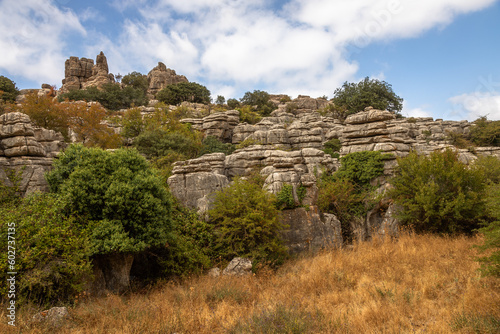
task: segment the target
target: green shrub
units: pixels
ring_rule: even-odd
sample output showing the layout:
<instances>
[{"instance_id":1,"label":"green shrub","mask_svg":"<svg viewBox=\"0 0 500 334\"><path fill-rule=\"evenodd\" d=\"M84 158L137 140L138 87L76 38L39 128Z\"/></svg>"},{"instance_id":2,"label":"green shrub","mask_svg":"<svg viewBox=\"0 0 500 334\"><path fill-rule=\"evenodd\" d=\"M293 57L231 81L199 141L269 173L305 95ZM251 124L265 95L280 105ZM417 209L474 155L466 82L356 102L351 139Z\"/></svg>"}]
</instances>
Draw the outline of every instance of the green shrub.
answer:
<instances>
[{"instance_id":1,"label":"green shrub","mask_svg":"<svg viewBox=\"0 0 500 334\"><path fill-rule=\"evenodd\" d=\"M352 114L359 112L370 106L376 109L392 111L397 113L401 112L403 105L403 99L396 95L393 91L391 85L386 82L375 79L370 80L368 76L366 78L358 83L351 83L345 82L342 87L335 90L333 101L337 108L346 108L346 116Z\"/></svg>"},{"instance_id":2,"label":"green shrub","mask_svg":"<svg viewBox=\"0 0 500 334\"><path fill-rule=\"evenodd\" d=\"M500 146L500 121L488 121L486 117L481 117L474 121L474 126L471 127L470 134L471 141L478 146Z\"/></svg>"},{"instance_id":3,"label":"green shrub","mask_svg":"<svg viewBox=\"0 0 500 334\"><path fill-rule=\"evenodd\" d=\"M401 207L398 216L403 225L412 227L418 232L453 233L469 233L478 228L485 215L485 203L483 199L485 187L485 178L483 172L478 168L470 168L459 161L456 153L450 150L442 152L434 152L429 156L422 156L412 151L406 158L398 159L397 175L390 181L394 188L390 193L395 203Z\"/></svg>"},{"instance_id":4,"label":"green shrub","mask_svg":"<svg viewBox=\"0 0 500 334\"><path fill-rule=\"evenodd\" d=\"M246 181L236 177L231 185L216 193L213 208L208 212L215 231L214 252L224 260L228 261L237 256L252 258L254 263L265 262L273 264L280 264L286 256L286 249L279 233L285 228L278 220L278 211L275 206L275 197L263 189L259 183Z\"/></svg>"},{"instance_id":5,"label":"green shrub","mask_svg":"<svg viewBox=\"0 0 500 334\"><path fill-rule=\"evenodd\" d=\"M293 209L301 205L302 201L306 194L306 189L304 186L300 185L297 187L296 192L298 202L295 201L294 194L293 185L289 184L283 184L283 186L279 193L276 196L276 207L281 210L286 209Z\"/></svg>"},{"instance_id":6,"label":"green shrub","mask_svg":"<svg viewBox=\"0 0 500 334\"><path fill-rule=\"evenodd\" d=\"M62 153L60 158L54 162L54 168L46 177L52 190L62 195L65 199L66 209L73 215L80 218L82 225L90 221L94 222L91 239L91 248L92 254L106 254L116 252L138 252L150 247L158 247L166 244L171 230L170 205L166 190L161 184L161 180L153 171L146 160L135 150L129 150L121 149L111 152L95 148L86 148L81 145L72 145Z\"/></svg>"},{"instance_id":7,"label":"green shrub","mask_svg":"<svg viewBox=\"0 0 500 334\"><path fill-rule=\"evenodd\" d=\"M7 272L18 272L16 284L16 301L20 304L30 301L42 304L52 304L56 302L66 302L84 289L83 283L91 276L89 231L90 225L83 228L79 225L75 218L67 216L64 211L64 202L62 198L51 194L37 194L10 205L4 205L0 207L1 233L0 247L4 250L0 254L0 277L4 283L8 277ZM7 250L8 242L7 233L16 231L13 235L15 244L9 243L15 250L15 261L14 268L9 267ZM0 290L3 299L7 297L7 284L2 284Z\"/></svg>"},{"instance_id":8,"label":"green shrub","mask_svg":"<svg viewBox=\"0 0 500 334\"><path fill-rule=\"evenodd\" d=\"M335 138L332 139L324 143L324 147L323 151L327 154L328 154L333 158L339 158L339 152L341 148L341 143L339 139Z\"/></svg>"},{"instance_id":9,"label":"green shrub","mask_svg":"<svg viewBox=\"0 0 500 334\"><path fill-rule=\"evenodd\" d=\"M252 106L247 105L242 107L238 108L240 115L239 114L240 120L240 122L245 122L251 124L255 124L259 122L262 118L262 116L257 112L256 112Z\"/></svg>"},{"instance_id":10,"label":"green shrub","mask_svg":"<svg viewBox=\"0 0 500 334\"><path fill-rule=\"evenodd\" d=\"M130 86L146 94L147 91L149 86L147 76L135 71L125 75L120 82L126 86Z\"/></svg>"},{"instance_id":11,"label":"green shrub","mask_svg":"<svg viewBox=\"0 0 500 334\"><path fill-rule=\"evenodd\" d=\"M267 92L258 90L254 90L253 92L246 92L241 99L241 105L255 107L258 113L262 116L269 116L271 112L278 108L270 100L270 96Z\"/></svg>"},{"instance_id":12,"label":"green shrub","mask_svg":"<svg viewBox=\"0 0 500 334\"><path fill-rule=\"evenodd\" d=\"M189 158L197 157L200 150L201 143L191 137L187 136L180 132L167 132L160 129L154 130L146 130L136 137L133 144L139 152L147 156L149 159L154 158L158 158L169 155L173 152L181 153Z\"/></svg>"},{"instance_id":13,"label":"green shrub","mask_svg":"<svg viewBox=\"0 0 500 334\"><path fill-rule=\"evenodd\" d=\"M110 110L116 110L129 108L133 106L139 106L147 104L148 101L145 92L142 88L137 88L133 86L126 86L122 89L119 83L105 83L99 90L96 86L92 86L82 90L76 89L68 92L59 96L59 101L69 100L74 101L82 100L87 101L97 101L104 107Z\"/></svg>"},{"instance_id":14,"label":"green shrub","mask_svg":"<svg viewBox=\"0 0 500 334\"><path fill-rule=\"evenodd\" d=\"M382 175L384 171L384 161L392 157L392 154L384 154L379 151L363 151L361 152L356 152L348 154L341 158L341 167L335 174L337 178L350 180L352 182L357 184L362 187L366 187L369 186L371 180Z\"/></svg>"},{"instance_id":15,"label":"green shrub","mask_svg":"<svg viewBox=\"0 0 500 334\"><path fill-rule=\"evenodd\" d=\"M467 138L464 134L458 132L452 131L446 131L446 139L451 143L449 144L453 145L458 148L463 149L469 148L473 146L474 146Z\"/></svg>"},{"instance_id":16,"label":"green shrub","mask_svg":"<svg viewBox=\"0 0 500 334\"><path fill-rule=\"evenodd\" d=\"M215 101L215 104L220 105L224 105L225 101L225 97L220 95L218 95Z\"/></svg>"},{"instance_id":17,"label":"green shrub","mask_svg":"<svg viewBox=\"0 0 500 334\"><path fill-rule=\"evenodd\" d=\"M19 94L20 93L14 82L8 78L4 76L0 76L0 100L2 100L5 102L15 102L16 98Z\"/></svg>"},{"instance_id":18,"label":"green shrub","mask_svg":"<svg viewBox=\"0 0 500 334\"><path fill-rule=\"evenodd\" d=\"M163 102L168 105L177 105L185 101L189 102L198 103L209 104L211 99L210 98L210 91L204 86L197 83L191 82L180 82L182 83L172 84L168 85L157 93L156 97L159 101Z\"/></svg>"},{"instance_id":19,"label":"green shrub","mask_svg":"<svg viewBox=\"0 0 500 334\"><path fill-rule=\"evenodd\" d=\"M214 153L219 152L228 155L232 154L232 152L236 149L234 144L228 143L224 143L220 141L220 140L213 136L207 136L202 142L202 146L199 154L200 156L206 154Z\"/></svg>"},{"instance_id":20,"label":"green shrub","mask_svg":"<svg viewBox=\"0 0 500 334\"><path fill-rule=\"evenodd\" d=\"M228 107L232 109L235 109L241 106L241 104L237 99L231 98L232 99L228 99L227 102Z\"/></svg>"}]
</instances>

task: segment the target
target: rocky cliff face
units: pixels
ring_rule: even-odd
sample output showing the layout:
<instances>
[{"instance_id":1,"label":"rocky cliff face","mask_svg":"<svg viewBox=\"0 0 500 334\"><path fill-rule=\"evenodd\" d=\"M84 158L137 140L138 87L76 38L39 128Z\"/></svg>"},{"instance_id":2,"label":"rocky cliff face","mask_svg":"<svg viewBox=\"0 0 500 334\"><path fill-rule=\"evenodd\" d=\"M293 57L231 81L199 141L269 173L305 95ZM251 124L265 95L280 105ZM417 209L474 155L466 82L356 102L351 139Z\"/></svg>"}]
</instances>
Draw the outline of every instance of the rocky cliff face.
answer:
<instances>
[{"instance_id":1,"label":"rocky cliff face","mask_svg":"<svg viewBox=\"0 0 500 334\"><path fill-rule=\"evenodd\" d=\"M37 191L48 191L48 185L45 179L44 174L51 169L53 159L61 149L65 146L64 139L61 134L47 129L33 127L28 116L18 112L4 114L0 116L0 181L8 185L12 185L11 173L16 172L21 176L20 189L23 194L31 193Z\"/></svg>"},{"instance_id":2,"label":"rocky cliff face","mask_svg":"<svg viewBox=\"0 0 500 334\"><path fill-rule=\"evenodd\" d=\"M239 150L228 156L221 153L208 155L195 159L176 163L171 177L167 180L173 193L184 204L203 213L210 207L212 193L228 185L234 176L244 177L255 171L266 177L264 188L275 194L279 193L284 184L292 184L294 197L298 203L297 187L306 187L306 196L302 203L311 210L300 208L284 211L282 218L291 228L284 232L290 249L295 251L342 243L340 222L330 215L321 215L317 210L317 178L323 171L333 171L339 168L340 162L322 151L326 142L335 138L341 141L340 156L359 151L379 151L392 154L393 158L385 162L385 176L373 181L375 185L381 185L380 192L384 191L386 177L392 174L397 163L395 158L406 156L412 150L425 154L448 148L457 149L449 143L448 133L468 134L472 124L466 121L446 121L423 118L398 119L394 113L370 108L350 116L343 122L317 113L328 104L327 100L302 97L290 102L301 107L291 109L284 105L256 124L239 123L235 127L236 112L219 113L200 119L184 119L205 134L214 134L220 139L227 141L232 131L231 142L236 145L248 139L259 144ZM383 202L367 214L366 219L353 223L351 230L358 237L363 239L375 233L384 235L397 233L397 222L393 217L394 208L390 202ZM477 148L474 154L500 156L500 147ZM477 158L472 152L464 149L458 151L460 159L466 164Z\"/></svg>"},{"instance_id":3,"label":"rocky cliff face","mask_svg":"<svg viewBox=\"0 0 500 334\"><path fill-rule=\"evenodd\" d=\"M91 86L95 86L99 88L106 83L111 83L115 82L114 75L109 73L107 60L102 50L98 56L97 54L95 66L92 59L73 57L71 57L65 61L65 77L62 81L61 93L65 93L74 89L84 89Z\"/></svg>"}]
</instances>

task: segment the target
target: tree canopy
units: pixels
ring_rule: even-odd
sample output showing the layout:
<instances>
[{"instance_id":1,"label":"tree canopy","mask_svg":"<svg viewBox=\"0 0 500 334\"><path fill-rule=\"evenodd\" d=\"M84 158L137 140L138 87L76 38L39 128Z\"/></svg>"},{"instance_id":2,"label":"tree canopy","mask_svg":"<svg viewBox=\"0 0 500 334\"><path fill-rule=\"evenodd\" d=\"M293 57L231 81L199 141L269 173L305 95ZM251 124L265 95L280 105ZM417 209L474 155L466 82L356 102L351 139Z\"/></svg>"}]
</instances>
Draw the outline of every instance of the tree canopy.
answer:
<instances>
[{"instance_id":1,"label":"tree canopy","mask_svg":"<svg viewBox=\"0 0 500 334\"><path fill-rule=\"evenodd\" d=\"M169 105L176 105L182 102L188 102L208 104L211 100L210 95L210 91L204 86L197 83L191 82L180 82L182 83L172 84L168 85L157 93L156 98L161 102L163 102Z\"/></svg>"},{"instance_id":2,"label":"tree canopy","mask_svg":"<svg viewBox=\"0 0 500 334\"><path fill-rule=\"evenodd\" d=\"M368 77L357 83L351 83L345 82L342 87L335 90L333 101L337 108L345 108L347 116L364 110L365 108L370 106L376 109L392 111L398 113L402 110L404 100L394 93L390 84L384 81L380 81L376 79L370 79Z\"/></svg>"},{"instance_id":3,"label":"tree canopy","mask_svg":"<svg viewBox=\"0 0 500 334\"><path fill-rule=\"evenodd\" d=\"M54 163L54 168L46 177L52 191L60 194L66 199L66 209L73 215L82 219L85 224L95 224L92 230L91 247L93 254L104 254L116 252L138 252L150 247L159 247L166 244L171 227L170 212L170 201L160 179L150 167L148 162L134 149L119 149L113 152L95 148L87 148L81 145L71 145Z\"/></svg>"},{"instance_id":4,"label":"tree canopy","mask_svg":"<svg viewBox=\"0 0 500 334\"><path fill-rule=\"evenodd\" d=\"M0 100L2 100L6 102L15 102L17 95L19 95L19 91L16 86L14 82L8 78L4 76L0 76Z\"/></svg>"}]
</instances>

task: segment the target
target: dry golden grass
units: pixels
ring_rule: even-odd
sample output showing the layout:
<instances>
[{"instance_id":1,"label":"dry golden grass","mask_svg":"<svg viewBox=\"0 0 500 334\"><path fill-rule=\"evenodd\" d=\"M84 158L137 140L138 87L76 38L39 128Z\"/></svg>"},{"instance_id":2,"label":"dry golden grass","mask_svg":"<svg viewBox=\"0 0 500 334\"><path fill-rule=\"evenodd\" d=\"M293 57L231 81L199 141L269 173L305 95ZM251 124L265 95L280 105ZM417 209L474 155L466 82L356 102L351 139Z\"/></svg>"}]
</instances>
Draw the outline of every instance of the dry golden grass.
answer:
<instances>
[{"instance_id":1,"label":"dry golden grass","mask_svg":"<svg viewBox=\"0 0 500 334\"><path fill-rule=\"evenodd\" d=\"M496 278L480 278L475 260L476 250L471 246L481 243L480 237L445 238L434 236L403 235L397 240L376 240L357 244L350 250L333 250L311 257L291 261L275 273L265 272L246 278L218 278L201 277L188 280L181 284L163 284L147 292L123 297L113 295L103 298L83 301L70 309L72 319L58 329L52 329L25 325L31 314L28 310L22 311L16 332L29 333L425 333L500 333L500 280ZM0 326L0 332L7 332L8 328L5 320Z\"/></svg>"}]
</instances>

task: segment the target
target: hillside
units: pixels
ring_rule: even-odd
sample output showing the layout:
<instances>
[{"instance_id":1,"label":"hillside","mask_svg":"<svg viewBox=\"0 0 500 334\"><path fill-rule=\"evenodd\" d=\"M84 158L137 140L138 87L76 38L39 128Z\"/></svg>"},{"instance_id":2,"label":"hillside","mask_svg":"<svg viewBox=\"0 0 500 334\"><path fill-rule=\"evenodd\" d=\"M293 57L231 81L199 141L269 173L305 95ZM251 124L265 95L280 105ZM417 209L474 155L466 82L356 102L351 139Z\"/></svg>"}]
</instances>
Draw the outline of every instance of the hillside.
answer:
<instances>
[{"instance_id":1,"label":"hillside","mask_svg":"<svg viewBox=\"0 0 500 334\"><path fill-rule=\"evenodd\" d=\"M74 307L70 308L70 319L57 329L59 333L310 333L498 333L500 329L500 284L497 278L480 279L474 257L478 254L472 245L482 242L479 237L444 238L430 235L413 235L403 234L396 240L388 239L357 243L350 249L337 249L291 261L276 272L266 271L253 276L236 278L226 277L217 278L203 277L189 279L181 283L169 282L126 296L111 295L97 299L80 295L74 298ZM23 309L18 329L24 333L44 333L57 331L50 327L29 326L30 319L36 308ZM8 333L8 326L1 322L0 331Z\"/></svg>"}]
</instances>

